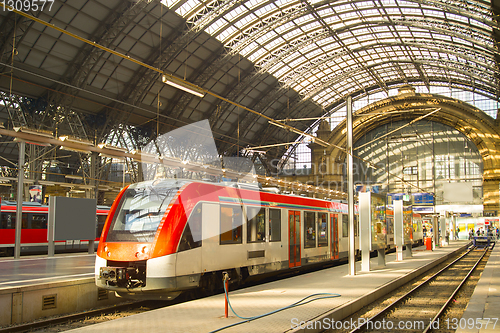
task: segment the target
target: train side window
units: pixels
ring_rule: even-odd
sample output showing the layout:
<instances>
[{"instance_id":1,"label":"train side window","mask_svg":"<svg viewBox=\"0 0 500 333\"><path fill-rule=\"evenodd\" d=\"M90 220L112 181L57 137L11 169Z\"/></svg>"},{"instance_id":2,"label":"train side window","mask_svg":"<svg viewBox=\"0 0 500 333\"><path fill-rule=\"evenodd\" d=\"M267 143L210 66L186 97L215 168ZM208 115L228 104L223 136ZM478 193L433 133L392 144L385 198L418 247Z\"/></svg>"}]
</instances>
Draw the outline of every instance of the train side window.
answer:
<instances>
[{"instance_id":1,"label":"train side window","mask_svg":"<svg viewBox=\"0 0 500 333\"><path fill-rule=\"evenodd\" d=\"M47 214L32 214L31 219L31 229L47 229Z\"/></svg>"},{"instance_id":2,"label":"train side window","mask_svg":"<svg viewBox=\"0 0 500 333\"><path fill-rule=\"evenodd\" d=\"M313 212L305 212L304 215L304 248L312 248L316 247L316 234L315 213Z\"/></svg>"},{"instance_id":3,"label":"train side window","mask_svg":"<svg viewBox=\"0 0 500 333\"><path fill-rule=\"evenodd\" d=\"M269 209L269 232L270 242L281 241L281 210L279 209Z\"/></svg>"},{"instance_id":4,"label":"train side window","mask_svg":"<svg viewBox=\"0 0 500 333\"><path fill-rule=\"evenodd\" d=\"M220 244L242 244L242 210L241 206L227 206L221 205L220 210Z\"/></svg>"},{"instance_id":5,"label":"train side window","mask_svg":"<svg viewBox=\"0 0 500 333\"><path fill-rule=\"evenodd\" d=\"M22 216L22 229L28 229L28 215L27 213L23 213Z\"/></svg>"},{"instance_id":6,"label":"train side window","mask_svg":"<svg viewBox=\"0 0 500 333\"><path fill-rule=\"evenodd\" d=\"M348 237L349 225L348 221L348 217L347 214L342 214L342 237Z\"/></svg>"},{"instance_id":7,"label":"train side window","mask_svg":"<svg viewBox=\"0 0 500 333\"><path fill-rule=\"evenodd\" d=\"M1 223L0 228L3 229L14 229L15 227L15 215L11 213L2 213L1 216Z\"/></svg>"},{"instance_id":8,"label":"train side window","mask_svg":"<svg viewBox=\"0 0 500 333\"><path fill-rule=\"evenodd\" d=\"M188 220L184 231L179 244L178 252L180 252L203 246L202 245L202 204L200 203L195 206Z\"/></svg>"},{"instance_id":9,"label":"train side window","mask_svg":"<svg viewBox=\"0 0 500 333\"><path fill-rule=\"evenodd\" d=\"M15 229L16 221L16 213L2 213L2 227L4 223L3 220L4 220L3 215L9 215L10 217L10 222L8 217L7 219L6 217L6 226L9 226L10 224L10 227L6 227L6 229ZM22 216L22 223L21 228L23 229L27 229L28 227L28 215L27 213L23 213Z\"/></svg>"},{"instance_id":10,"label":"train side window","mask_svg":"<svg viewBox=\"0 0 500 333\"><path fill-rule=\"evenodd\" d=\"M328 225L327 221L328 221L326 213L319 213L318 216L318 247L321 247L328 246L328 238L327 225Z\"/></svg>"},{"instance_id":11,"label":"train side window","mask_svg":"<svg viewBox=\"0 0 500 333\"><path fill-rule=\"evenodd\" d=\"M250 219L247 222L247 243L258 242L265 242L265 207L258 208L260 207L247 207L247 215Z\"/></svg>"}]
</instances>

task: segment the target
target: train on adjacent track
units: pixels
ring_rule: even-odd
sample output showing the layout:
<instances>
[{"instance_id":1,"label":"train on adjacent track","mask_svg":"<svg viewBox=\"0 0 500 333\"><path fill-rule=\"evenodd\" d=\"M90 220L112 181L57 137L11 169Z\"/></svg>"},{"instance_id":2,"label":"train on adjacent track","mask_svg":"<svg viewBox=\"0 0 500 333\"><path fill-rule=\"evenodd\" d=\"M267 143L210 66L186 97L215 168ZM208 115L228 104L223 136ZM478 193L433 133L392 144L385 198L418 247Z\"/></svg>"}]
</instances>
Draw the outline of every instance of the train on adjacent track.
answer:
<instances>
[{"instance_id":1,"label":"train on adjacent track","mask_svg":"<svg viewBox=\"0 0 500 333\"><path fill-rule=\"evenodd\" d=\"M231 183L214 183L177 179L159 179L133 184L124 188L114 201L100 239L96 257L95 280L98 287L114 291L119 296L138 299L170 299L187 290L199 288L210 293L222 286L223 272L227 272L232 282L240 282L250 277L325 264L344 259L348 257L348 204L333 201L280 193L276 191L261 189L254 184ZM411 234L415 242L422 242L422 234L416 232ZM355 217L355 245L358 250L357 223L357 211Z\"/></svg>"},{"instance_id":2,"label":"train on adjacent track","mask_svg":"<svg viewBox=\"0 0 500 333\"><path fill-rule=\"evenodd\" d=\"M21 253L28 254L47 253L48 249L47 224L48 220L48 205L44 205L34 202L23 202L22 209L21 238ZM12 256L14 252L15 240L15 231L17 203L14 201L7 201L3 200L0 206L0 256ZM55 241L56 251L60 252L67 251L65 252L87 251L88 240L76 242L72 240L68 241ZM96 211L96 241L98 241L108 214L110 207L98 205Z\"/></svg>"}]
</instances>

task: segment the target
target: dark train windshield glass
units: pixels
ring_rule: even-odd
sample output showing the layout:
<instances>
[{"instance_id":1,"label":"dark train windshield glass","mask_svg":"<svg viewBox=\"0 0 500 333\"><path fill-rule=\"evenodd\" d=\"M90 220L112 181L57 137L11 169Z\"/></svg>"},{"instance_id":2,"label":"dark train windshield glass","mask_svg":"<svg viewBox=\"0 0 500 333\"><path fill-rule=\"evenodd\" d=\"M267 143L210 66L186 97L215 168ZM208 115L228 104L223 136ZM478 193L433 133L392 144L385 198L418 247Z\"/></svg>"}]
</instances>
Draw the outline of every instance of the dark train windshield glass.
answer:
<instances>
[{"instance_id":1,"label":"dark train windshield glass","mask_svg":"<svg viewBox=\"0 0 500 333\"><path fill-rule=\"evenodd\" d=\"M180 188L186 182L182 182L175 180L168 179L149 181L130 185L123 195L113 219L107 236L106 241L113 242L117 241L124 242L152 242L158 227L165 212L172 199Z\"/></svg>"}]
</instances>

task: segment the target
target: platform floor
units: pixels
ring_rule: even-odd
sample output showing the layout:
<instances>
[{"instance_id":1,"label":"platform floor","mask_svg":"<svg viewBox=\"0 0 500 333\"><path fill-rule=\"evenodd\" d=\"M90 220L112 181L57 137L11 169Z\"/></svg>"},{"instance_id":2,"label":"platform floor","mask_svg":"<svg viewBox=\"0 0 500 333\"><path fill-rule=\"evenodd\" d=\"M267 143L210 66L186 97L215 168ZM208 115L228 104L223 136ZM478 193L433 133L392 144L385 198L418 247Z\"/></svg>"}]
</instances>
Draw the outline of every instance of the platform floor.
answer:
<instances>
[{"instance_id":1,"label":"platform floor","mask_svg":"<svg viewBox=\"0 0 500 333\"><path fill-rule=\"evenodd\" d=\"M53 257L43 256L31 256L21 257L20 259L6 258L0 260L0 289L5 288L22 287L49 282L58 282L73 279L94 277L95 254L57 254Z\"/></svg>"},{"instance_id":2,"label":"platform floor","mask_svg":"<svg viewBox=\"0 0 500 333\"><path fill-rule=\"evenodd\" d=\"M350 307L360 306L357 300L362 299L368 304L368 299L365 295L375 295L374 291L386 292L385 287L402 284L402 277L413 275L419 268L442 259L451 253L466 245L469 241L453 241L449 246L426 252L424 246L414 250L412 258L406 258L402 261L395 261L395 254L386 255L386 266L377 267L378 258L372 258L372 271L360 273L361 263L357 263L357 275L353 276L348 275L348 265L343 265L239 290L229 293L230 300L235 311L241 316L247 317L260 315L289 305L309 295L316 293L339 293L342 297L318 300L299 307L292 308L255 320L223 330L223 332L278 332L297 331L299 324L309 320L317 320L337 309L350 312ZM168 307L128 317L73 330L70 332L97 332L114 331L122 333L153 332L209 332L242 321L231 313L228 319L224 318L224 295L221 294Z\"/></svg>"},{"instance_id":3,"label":"platform floor","mask_svg":"<svg viewBox=\"0 0 500 333\"><path fill-rule=\"evenodd\" d=\"M500 243L498 240L489 258L484 270L464 313L460 321L456 323L451 323L457 327L456 333L470 333L474 332L481 333L500 332Z\"/></svg>"}]
</instances>

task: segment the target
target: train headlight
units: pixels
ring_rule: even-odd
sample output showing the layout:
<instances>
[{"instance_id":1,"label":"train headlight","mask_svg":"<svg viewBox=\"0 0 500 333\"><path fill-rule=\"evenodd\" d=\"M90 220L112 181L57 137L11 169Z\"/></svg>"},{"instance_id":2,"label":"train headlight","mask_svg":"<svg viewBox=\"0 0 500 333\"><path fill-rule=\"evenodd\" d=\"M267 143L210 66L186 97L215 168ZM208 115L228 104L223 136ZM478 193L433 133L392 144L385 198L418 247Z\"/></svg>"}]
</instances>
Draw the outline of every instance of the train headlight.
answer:
<instances>
[{"instance_id":1,"label":"train headlight","mask_svg":"<svg viewBox=\"0 0 500 333\"><path fill-rule=\"evenodd\" d=\"M108 252L108 247L106 246L104 246L104 252Z\"/></svg>"},{"instance_id":2,"label":"train headlight","mask_svg":"<svg viewBox=\"0 0 500 333\"><path fill-rule=\"evenodd\" d=\"M146 247L148 246L144 246L142 249L142 253L145 253L143 254L147 253L148 248Z\"/></svg>"},{"instance_id":3,"label":"train headlight","mask_svg":"<svg viewBox=\"0 0 500 333\"><path fill-rule=\"evenodd\" d=\"M107 254L108 258L109 257L111 256L111 252L108 251Z\"/></svg>"}]
</instances>

